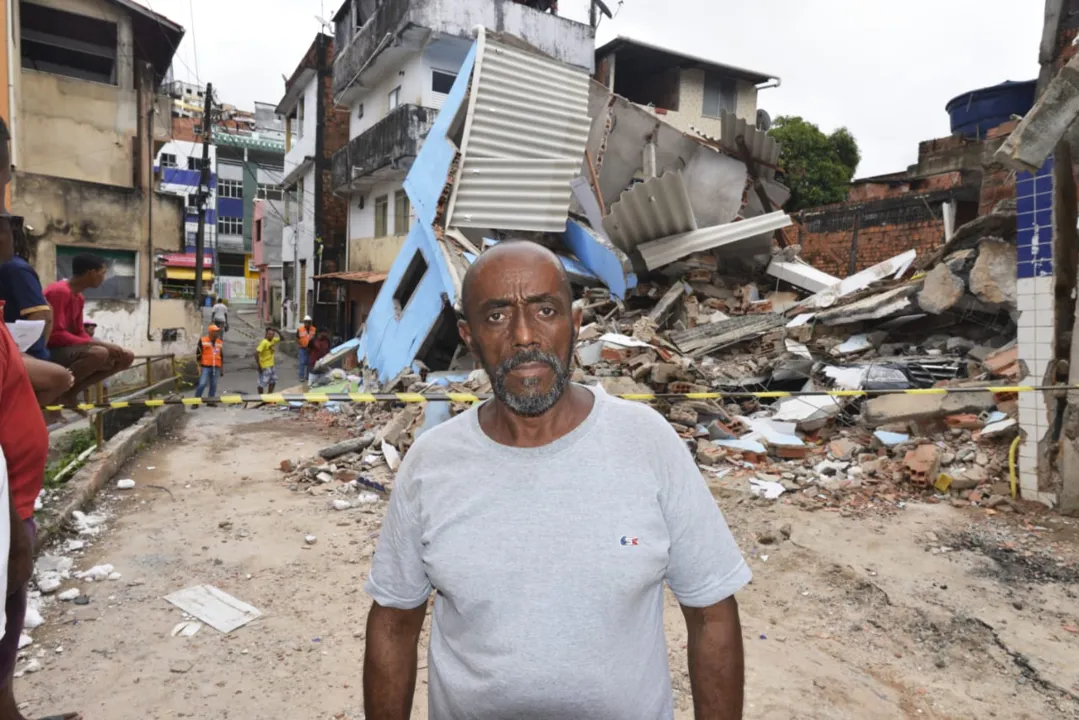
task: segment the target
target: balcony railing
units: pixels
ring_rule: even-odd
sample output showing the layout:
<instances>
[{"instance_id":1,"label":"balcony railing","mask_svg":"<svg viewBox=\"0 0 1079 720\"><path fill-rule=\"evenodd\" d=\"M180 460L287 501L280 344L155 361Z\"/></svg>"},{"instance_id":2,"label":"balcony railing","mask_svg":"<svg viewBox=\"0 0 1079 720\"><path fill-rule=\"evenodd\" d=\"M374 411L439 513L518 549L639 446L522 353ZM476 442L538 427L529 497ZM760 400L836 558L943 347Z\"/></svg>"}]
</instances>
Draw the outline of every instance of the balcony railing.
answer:
<instances>
[{"instance_id":1,"label":"balcony railing","mask_svg":"<svg viewBox=\"0 0 1079 720\"><path fill-rule=\"evenodd\" d=\"M334 191L344 191L373 181L397 179L405 175L437 116L437 110L414 105L400 105L384 118L336 152L332 159L332 178Z\"/></svg>"}]
</instances>

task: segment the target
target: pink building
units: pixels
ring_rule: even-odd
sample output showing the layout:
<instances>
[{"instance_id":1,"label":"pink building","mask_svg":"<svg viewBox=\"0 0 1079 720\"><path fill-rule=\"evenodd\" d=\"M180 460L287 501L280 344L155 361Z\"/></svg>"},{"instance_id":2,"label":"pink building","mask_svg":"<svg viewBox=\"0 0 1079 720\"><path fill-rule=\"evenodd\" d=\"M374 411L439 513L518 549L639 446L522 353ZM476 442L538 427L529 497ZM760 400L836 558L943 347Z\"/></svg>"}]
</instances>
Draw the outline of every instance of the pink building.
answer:
<instances>
[{"instance_id":1,"label":"pink building","mask_svg":"<svg viewBox=\"0 0 1079 720\"><path fill-rule=\"evenodd\" d=\"M257 315L262 322L268 324L275 323L280 314L280 287L274 287L271 270L274 263L274 248L268 248L266 235L267 223L265 200L255 200L253 204L252 249L252 261L257 271ZM280 247L276 251L276 272L280 274Z\"/></svg>"}]
</instances>

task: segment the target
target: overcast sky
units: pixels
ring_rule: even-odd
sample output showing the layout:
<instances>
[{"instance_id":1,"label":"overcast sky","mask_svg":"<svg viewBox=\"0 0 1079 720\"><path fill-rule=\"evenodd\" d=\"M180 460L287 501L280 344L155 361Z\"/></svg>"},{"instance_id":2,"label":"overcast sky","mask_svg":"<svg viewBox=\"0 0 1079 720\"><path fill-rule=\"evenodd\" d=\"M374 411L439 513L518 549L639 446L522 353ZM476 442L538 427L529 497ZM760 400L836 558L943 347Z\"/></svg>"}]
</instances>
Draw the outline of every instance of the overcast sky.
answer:
<instances>
[{"instance_id":1,"label":"overcast sky","mask_svg":"<svg viewBox=\"0 0 1079 720\"><path fill-rule=\"evenodd\" d=\"M761 92L758 105L774 115L797 114L827 130L848 126L861 146L863 158L858 177L901 170L916 161L918 141L950 134L945 103L963 92L1009 80L1036 78L1044 3L1037 0L691 0L625 0L614 20L604 20L599 31L600 44L620 34L724 63L780 75L783 86ZM215 83L218 99L249 109L255 100L277 102L284 91L283 75L290 75L320 27L317 15L329 20L342 0L140 0L188 29L173 66L179 79ZM587 19L587 0L560 0L560 13L575 19ZM618 0L606 0L614 10Z\"/></svg>"}]
</instances>

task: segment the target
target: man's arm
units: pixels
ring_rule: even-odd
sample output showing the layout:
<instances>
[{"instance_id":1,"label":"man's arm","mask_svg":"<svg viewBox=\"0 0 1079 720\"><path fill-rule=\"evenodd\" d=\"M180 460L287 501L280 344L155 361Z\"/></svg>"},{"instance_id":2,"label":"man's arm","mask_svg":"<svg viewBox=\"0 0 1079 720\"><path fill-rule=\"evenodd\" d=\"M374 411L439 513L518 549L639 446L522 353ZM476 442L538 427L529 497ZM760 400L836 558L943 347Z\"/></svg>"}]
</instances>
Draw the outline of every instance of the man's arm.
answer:
<instances>
[{"instance_id":1,"label":"man's arm","mask_svg":"<svg viewBox=\"0 0 1079 720\"><path fill-rule=\"evenodd\" d=\"M369 720L407 720L411 713L417 673L417 655L418 643L426 613L427 601L415 608L404 610L381 606L376 602L372 604L367 623L363 683L365 717Z\"/></svg>"},{"instance_id":2,"label":"man's arm","mask_svg":"<svg viewBox=\"0 0 1079 720\"><path fill-rule=\"evenodd\" d=\"M741 720L743 711L744 679L744 652L737 603L733 596L714 605L702 608L682 606L688 632L688 665L696 720Z\"/></svg>"}]
</instances>

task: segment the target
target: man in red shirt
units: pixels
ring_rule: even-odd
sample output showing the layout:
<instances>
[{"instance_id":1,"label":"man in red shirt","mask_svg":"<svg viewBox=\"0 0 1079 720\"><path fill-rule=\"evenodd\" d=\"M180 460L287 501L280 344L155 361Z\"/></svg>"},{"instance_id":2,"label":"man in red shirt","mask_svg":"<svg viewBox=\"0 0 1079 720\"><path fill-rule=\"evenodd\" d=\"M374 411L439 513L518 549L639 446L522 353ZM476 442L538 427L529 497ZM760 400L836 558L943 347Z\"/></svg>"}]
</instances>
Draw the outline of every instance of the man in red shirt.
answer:
<instances>
[{"instance_id":1,"label":"man in red shirt","mask_svg":"<svg viewBox=\"0 0 1079 720\"><path fill-rule=\"evenodd\" d=\"M54 323L48 346L51 360L69 369L75 378L74 385L60 399L61 404L73 404L83 390L131 366L134 356L132 352L120 346L95 339L86 332L83 315L85 301L82 292L87 289L100 287L107 275L107 266L103 259L91 254L80 254L73 259L71 279L54 282L45 291L45 297L53 310Z\"/></svg>"},{"instance_id":2,"label":"man in red shirt","mask_svg":"<svg viewBox=\"0 0 1079 720\"><path fill-rule=\"evenodd\" d=\"M19 711L13 693L13 676L27 604L27 585L33 570L33 547L36 528L32 518L36 499L42 488L48 449L48 433L20 352L6 327L0 327L0 446L6 459L9 484L10 541L5 612L6 621L0 647L0 720L19 720L23 717Z\"/></svg>"}]
</instances>

